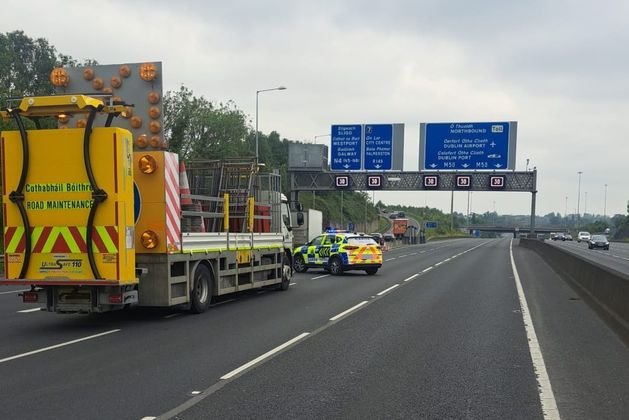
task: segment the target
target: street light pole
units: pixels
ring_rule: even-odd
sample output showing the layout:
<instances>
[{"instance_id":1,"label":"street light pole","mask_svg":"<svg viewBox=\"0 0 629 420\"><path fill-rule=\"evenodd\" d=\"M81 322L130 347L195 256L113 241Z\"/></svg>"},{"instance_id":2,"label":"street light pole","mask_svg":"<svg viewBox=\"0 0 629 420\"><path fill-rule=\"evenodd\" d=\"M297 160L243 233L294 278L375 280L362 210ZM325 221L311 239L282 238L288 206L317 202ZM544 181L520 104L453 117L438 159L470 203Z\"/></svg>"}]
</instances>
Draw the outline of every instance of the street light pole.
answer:
<instances>
[{"instance_id":1,"label":"street light pole","mask_svg":"<svg viewBox=\"0 0 629 420\"><path fill-rule=\"evenodd\" d=\"M577 210L577 223L579 226L580 222L580 197L581 179L582 171L578 171L578 191Z\"/></svg>"},{"instance_id":2,"label":"street light pole","mask_svg":"<svg viewBox=\"0 0 629 420\"><path fill-rule=\"evenodd\" d=\"M259 140L258 123L259 117L258 119L259 99L259 94L263 92L273 91L278 90L284 90L287 88L283 86L279 86L279 87L267 89L257 90L256 93L256 108L255 112L256 118L256 123L255 144L256 160L260 159L259 158Z\"/></svg>"},{"instance_id":3,"label":"street light pole","mask_svg":"<svg viewBox=\"0 0 629 420\"><path fill-rule=\"evenodd\" d=\"M584 218L587 213L587 198L588 192L586 191L584 195Z\"/></svg>"},{"instance_id":4,"label":"street light pole","mask_svg":"<svg viewBox=\"0 0 629 420\"><path fill-rule=\"evenodd\" d=\"M605 200L602 202L606 204L603 205L603 218L607 219L607 184L605 184Z\"/></svg>"}]
</instances>

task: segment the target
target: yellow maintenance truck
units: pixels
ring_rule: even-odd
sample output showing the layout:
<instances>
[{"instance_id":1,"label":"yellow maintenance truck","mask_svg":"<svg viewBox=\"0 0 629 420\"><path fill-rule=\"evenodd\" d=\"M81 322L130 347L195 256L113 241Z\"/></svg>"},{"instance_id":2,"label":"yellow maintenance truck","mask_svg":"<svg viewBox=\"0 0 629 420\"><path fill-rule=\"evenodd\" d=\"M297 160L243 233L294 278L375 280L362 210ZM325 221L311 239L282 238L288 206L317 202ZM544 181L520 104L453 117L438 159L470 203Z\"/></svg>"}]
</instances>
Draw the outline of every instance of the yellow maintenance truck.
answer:
<instances>
[{"instance_id":1,"label":"yellow maintenance truck","mask_svg":"<svg viewBox=\"0 0 629 420\"><path fill-rule=\"evenodd\" d=\"M65 313L107 312L133 305L160 307L181 306L198 313L206 310L213 296L266 286L287 290L292 276L292 237L288 204L281 192L279 173L262 173L255 158L242 158L219 161L190 162L186 171L177 154L169 152L163 139L161 62L54 69L50 78L58 93L54 96L14 98L0 112L4 120L14 120L17 130L0 132L5 272L0 284L31 286L22 295L25 302L41 303L44 310ZM39 129L41 118L56 118L58 129ZM35 128L26 130L26 120L33 120Z\"/></svg>"}]
</instances>

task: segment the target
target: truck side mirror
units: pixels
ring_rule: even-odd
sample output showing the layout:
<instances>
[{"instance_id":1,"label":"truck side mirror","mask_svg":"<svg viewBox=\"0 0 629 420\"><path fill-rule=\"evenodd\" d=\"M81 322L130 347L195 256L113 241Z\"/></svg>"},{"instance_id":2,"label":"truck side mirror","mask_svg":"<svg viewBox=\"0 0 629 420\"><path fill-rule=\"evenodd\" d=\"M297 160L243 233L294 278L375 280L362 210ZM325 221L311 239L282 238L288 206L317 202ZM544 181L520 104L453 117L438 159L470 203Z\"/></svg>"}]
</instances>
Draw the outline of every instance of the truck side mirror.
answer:
<instances>
[{"instance_id":1,"label":"truck side mirror","mask_svg":"<svg viewBox=\"0 0 629 420\"><path fill-rule=\"evenodd\" d=\"M295 205L296 209L298 212L302 212L303 210L303 206L300 202L296 202Z\"/></svg>"},{"instance_id":2,"label":"truck side mirror","mask_svg":"<svg viewBox=\"0 0 629 420\"><path fill-rule=\"evenodd\" d=\"M296 215L297 222L298 226L302 226L304 223L304 216L300 209Z\"/></svg>"}]
</instances>

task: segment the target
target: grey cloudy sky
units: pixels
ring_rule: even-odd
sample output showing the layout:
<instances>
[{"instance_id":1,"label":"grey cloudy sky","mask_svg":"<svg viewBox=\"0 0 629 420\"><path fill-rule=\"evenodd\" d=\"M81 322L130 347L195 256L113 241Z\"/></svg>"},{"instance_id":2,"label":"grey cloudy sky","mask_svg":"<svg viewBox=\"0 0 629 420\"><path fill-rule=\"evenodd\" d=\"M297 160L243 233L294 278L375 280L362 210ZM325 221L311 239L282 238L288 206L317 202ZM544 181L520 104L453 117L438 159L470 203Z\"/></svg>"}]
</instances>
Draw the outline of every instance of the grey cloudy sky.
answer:
<instances>
[{"instance_id":1,"label":"grey cloudy sky","mask_svg":"<svg viewBox=\"0 0 629 420\"><path fill-rule=\"evenodd\" d=\"M60 1L4 1L0 31L23 30L31 37L46 37L59 51L77 58L93 58L104 64L156 60L163 61L165 89L175 89L182 84L214 101L232 100L254 120L256 90L285 85L288 90L261 94L259 118L261 131L277 130L285 138L313 142L314 136L330 132L331 123L405 123L405 170L418 170L419 122L518 120L517 169L524 170L526 159L538 169L538 213L564 212L567 195L569 214L577 208L577 171L583 171L580 209L603 214L604 184L608 184L607 214L625 213L628 196L624 177L628 161L625 126L629 112L629 24L629 2L621 1L421 1L210 1ZM530 210L530 193L473 193L473 212L497 211L524 214ZM389 203L435 206L449 211L450 193L410 193L378 192L375 197ZM455 193L455 210L466 213L467 193ZM329 143L329 137L317 140Z\"/></svg>"}]
</instances>

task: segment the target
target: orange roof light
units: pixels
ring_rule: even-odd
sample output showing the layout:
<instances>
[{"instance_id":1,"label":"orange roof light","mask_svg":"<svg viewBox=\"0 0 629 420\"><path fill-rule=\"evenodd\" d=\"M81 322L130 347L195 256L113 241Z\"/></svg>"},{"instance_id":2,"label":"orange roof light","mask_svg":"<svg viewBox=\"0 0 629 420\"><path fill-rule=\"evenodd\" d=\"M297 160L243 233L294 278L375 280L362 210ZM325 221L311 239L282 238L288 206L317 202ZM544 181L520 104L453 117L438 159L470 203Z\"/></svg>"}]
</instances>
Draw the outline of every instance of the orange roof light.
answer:
<instances>
[{"instance_id":1,"label":"orange roof light","mask_svg":"<svg viewBox=\"0 0 629 420\"><path fill-rule=\"evenodd\" d=\"M95 72L92 68L88 67L84 69L82 74L83 74L84 79L90 81L94 78L95 74Z\"/></svg>"},{"instance_id":2,"label":"orange roof light","mask_svg":"<svg viewBox=\"0 0 629 420\"><path fill-rule=\"evenodd\" d=\"M138 116L133 116L132 118L131 116L131 121L130 123L133 128L140 128L142 125L142 118Z\"/></svg>"},{"instance_id":3,"label":"orange roof light","mask_svg":"<svg viewBox=\"0 0 629 420\"><path fill-rule=\"evenodd\" d=\"M154 134L158 134L161 130L161 125L159 121L154 120L150 122L149 127L150 131Z\"/></svg>"},{"instance_id":4,"label":"orange roof light","mask_svg":"<svg viewBox=\"0 0 629 420\"><path fill-rule=\"evenodd\" d=\"M154 105L160 102L160 95L158 92L152 91L148 94L148 102Z\"/></svg>"},{"instance_id":5,"label":"orange roof light","mask_svg":"<svg viewBox=\"0 0 629 420\"><path fill-rule=\"evenodd\" d=\"M122 84L122 80L120 77L114 76L111 79L111 86L114 88L119 88Z\"/></svg>"},{"instance_id":6,"label":"orange roof light","mask_svg":"<svg viewBox=\"0 0 629 420\"><path fill-rule=\"evenodd\" d=\"M140 148L146 148L146 147L148 143L147 135L145 134L141 134L136 140L136 146L138 146Z\"/></svg>"},{"instance_id":7,"label":"orange roof light","mask_svg":"<svg viewBox=\"0 0 629 420\"><path fill-rule=\"evenodd\" d=\"M118 72L121 77L125 78L129 77L131 73L131 69L128 65L124 64L119 67L119 71Z\"/></svg>"},{"instance_id":8,"label":"orange roof light","mask_svg":"<svg viewBox=\"0 0 629 420\"><path fill-rule=\"evenodd\" d=\"M64 124L68 123L70 116L66 114L60 114L59 113L58 118L59 123Z\"/></svg>"},{"instance_id":9,"label":"orange roof light","mask_svg":"<svg viewBox=\"0 0 629 420\"><path fill-rule=\"evenodd\" d=\"M145 63L140 65L140 69L139 70L140 74L140 78L145 81L150 81L154 80L157 76L157 67L152 63Z\"/></svg>"},{"instance_id":10,"label":"orange roof light","mask_svg":"<svg viewBox=\"0 0 629 420\"><path fill-rule=\"evenodd\" d=\"M69 77L65 69L61 68L54 68L51 72L50 76L50 80L52 84L56 87L64 87L68 86L69 82Z\"/></svg>"},{"instance_id":11,"label":"orange roof light","mask_svg":"<svg viewBox=\"0 0 629 420\"><path fill-rule=\"evenodd\" d=\"M150 146L153 148L159 148L161 143L161 140L159 136L152 136L150 140Z\"/></svg>"},{"instance_id":12,"label":"orange roof light","mask_svg":"<svg viewBox=\"0 0 629 420\"><path fill-rule=\"evenodd\" d=\"M144 231L141 235L141 242L143 246L147 249L152 249L156 248L159 242L159 240L158 236L154 231L148 230Z\"/></svg>"},{"instance_id":13,"label":"orange roof light","mask_svg":"<svg viewBox=\"0 0 629 420\"><path fill-rule=\"evenodd\" d=\"M160 118L159 117L161 113L160 108L156 106L153 106L149 108L149 116L154 119Z\"/></svg>"},{"instance_id":14,"label":"orange roof light","mask_svg":"<svg viewBox=\"0 0 629 420\"><path fill-rule=\"evenodd\" d=\"M102 79L102 78L97 77L92 80L92 88L96 90L100 90L103 89L104 83Z\"/></svg>"},{"instance_id":15,"label":"orange roof light","mask_svg":"<svg viewBox=\"0 0 629 420\"><path fill-rule=\"evenodd\" d=\"M155 172L157 168L157 164L156 159L149 155L144 155L139 159L138 163L140 171L145 174L151 174Z\"/></svg>"}]
</instances>

